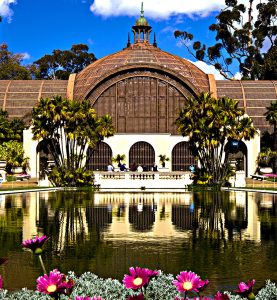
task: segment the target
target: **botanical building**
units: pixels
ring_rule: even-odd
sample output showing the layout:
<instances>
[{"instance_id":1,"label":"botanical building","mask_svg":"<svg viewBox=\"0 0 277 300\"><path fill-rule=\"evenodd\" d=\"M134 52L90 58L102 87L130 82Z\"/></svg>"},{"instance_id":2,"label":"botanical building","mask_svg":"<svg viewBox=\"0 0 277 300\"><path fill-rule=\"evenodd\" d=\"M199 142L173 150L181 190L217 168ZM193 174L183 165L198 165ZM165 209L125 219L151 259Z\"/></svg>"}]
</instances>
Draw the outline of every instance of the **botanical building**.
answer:
<instances>
[{"instance_id":1,"label":"botanical building","mask_svg":"<svg viewBox=\"0 0 277 300\"><path fill-rule=\"evenodd\" d=\"M170 157L166 167L169 171L188 170L188 165L196 163L188 149L188 139L177 134L175 122L180 109L188 97L195 96L202 91L211 92L215 98L226 96L239 100L240 105L253 120L255 127L261 131L273 131L264 116L266 109L277 97L277 81L238 81L216 80L212 74L206 74L189 61L164 51L158 48L155 37L151 43L151 29L142 12L132 29L133 35L133 43L129 38L126 46L123 50L100 59L88 66L78 74L71 74L68 81L57 80L51 81L40 80L32 81L0 81L0 107L9 112L10 117L22 117L29 112L41 97L50 97L58 94L71 99L89 99L99 115L111 114L116 131L116 135L105 140L94 154L89 167L94 169L105 169L112 156L125 153L128 167L133 162L143 164L148 171L155 160L158 164L160 154ZM236 157L242 159L242 168L248 176L255 171L255 162L259 149L259 137L251 141L243 143L240 153ZM30 130L25 135L24 142L26 153L31 159L31 176L38 176L39 170L39 153L36 142L32 141Z\"/></svg>"}]
</instances>

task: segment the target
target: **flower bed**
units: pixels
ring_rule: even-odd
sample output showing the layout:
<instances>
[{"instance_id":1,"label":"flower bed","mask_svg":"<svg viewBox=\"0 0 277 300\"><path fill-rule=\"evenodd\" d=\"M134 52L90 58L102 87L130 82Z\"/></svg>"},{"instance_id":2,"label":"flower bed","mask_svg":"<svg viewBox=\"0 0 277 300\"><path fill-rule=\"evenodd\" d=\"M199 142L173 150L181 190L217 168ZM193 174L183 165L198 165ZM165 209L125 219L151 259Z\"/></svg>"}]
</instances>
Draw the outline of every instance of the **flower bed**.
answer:
<instances>
[{"instance_id":1,"label":"flower bed","mask_svg":"<svg viewBox=\"0 0 277 300\"><path fill-rule=\"evenodd\" d=\"M0 275L0 300L6 300L10 299L17 300L45 300L49 299L60 300L64 299L77 300L163 300L186 300L190 299L197 300L240 300L245 299L254 300L272 300L277 299L277 289L276 284L267 279L266 284L255 296L253 292L254 279L250 280L246 283L240 282L237 289L233 291L218 291L212 296L205 296L205 288L209 284L209 280L200 278L200 276L191 271L183 271L175 277L171 274L165 274L159 270L151 270L146 268L132 267L129 269L130 273L125 275L122 282L111 278L107 279L99 278L97 275L87 272L78 277L72 271L66 275L55 269L48 274L42 261L43 245L49 239L45 236L27 240L22 245L23 247L31 250L40 260L44 275L40 276L37 280L37 287L36 291L32 291L25 289L16 292L10 293L3 288L2 278Z\"/></svg>"}]
</instances>

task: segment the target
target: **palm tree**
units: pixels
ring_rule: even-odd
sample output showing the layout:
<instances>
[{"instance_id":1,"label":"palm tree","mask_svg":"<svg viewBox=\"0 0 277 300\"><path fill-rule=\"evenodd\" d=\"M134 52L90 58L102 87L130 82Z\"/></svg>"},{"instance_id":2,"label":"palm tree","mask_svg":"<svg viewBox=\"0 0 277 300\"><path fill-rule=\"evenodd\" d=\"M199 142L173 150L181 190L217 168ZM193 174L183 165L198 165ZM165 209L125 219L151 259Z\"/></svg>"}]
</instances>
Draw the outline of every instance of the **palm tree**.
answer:
<instances>
[{"instance_id":1,"label":"palm tree","mask_svg":"<svg viewBox=\"0 0 277 300\"><path fill-rule=\"evenodd\" d=\"M117 163L118 165L118 167L120 163L125 161L126 157L125 154L117 154L116 156L112 158L112 161Z\"/></svg>"},{"instance_id":2,"label":"palm tree","mask_svg":"<svg viewBox=\"0 0 277 300\"><path fill-rule=\"evenodd\" d=\"M86 163L89 159L88 155L92 155L93 151L87 151L89 147L93 149L106 137L113 135L114 131L111 118L108 114L101 117L97 116L96 112L88 101L71 101L56 95L53 99L45 98L40 100L37 106L33 108L32 117L32 125L33 138L36 140L46 140L48 145L49 151L52 155L57 169L55 173L71 172L77 176L81 171L86 171ZM72 177L72 184L76 183L76 178Z\"/></svg>"},{"instance_id":3,"label":"palm tree","mask_svg":"<svg viewBox=\"0 0 277 300\"><path fill-rule=\"evenodd\" d=\"M229 151L225 149L226 141L232 139L239 140L243 139L248 140L254 137L256 131L252 124L252 120L246 115L242 109L238 108L238 102L226 97L219 99L213 98L210 93L201 93L197 98L189 98L180 112L176 122L179 132L184 136L189 137L189 141L192 151L196 156L200 163L202 168L211 178L211 183L221 185L223 184L227 175L227 169Z\"/></svg>"},{"instance_id":4,"label":"palm tree","mask_svg":"<svg viewBox=\"0 0 277 300\"><path fill-rule=\"evenodd\" d=\"M160 160L159 160L162 165L163 169L165 166L165 162L171 160L167 157L165 156L167 155L164 155L160 154L159 156Z\"/></svg>"}]
</instances>

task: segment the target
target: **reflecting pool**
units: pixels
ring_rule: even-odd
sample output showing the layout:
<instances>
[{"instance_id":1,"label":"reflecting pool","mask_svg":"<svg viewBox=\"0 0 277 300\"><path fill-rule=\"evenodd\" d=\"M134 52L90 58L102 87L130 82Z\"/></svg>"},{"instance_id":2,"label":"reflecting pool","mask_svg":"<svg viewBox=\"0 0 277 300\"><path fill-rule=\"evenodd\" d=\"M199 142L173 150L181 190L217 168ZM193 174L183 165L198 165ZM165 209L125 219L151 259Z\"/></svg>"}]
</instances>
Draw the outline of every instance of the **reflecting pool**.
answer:
<instances>
[{"instance_id":1,"label":"reflecting pool","mask_svg":"<svg viewBox=\"0 0 277 300\"><path fill-rule=\"evenodd\" d=\"M130 266L139 266L162 270L166 273L176 274L183 270L191 270L197 273L204 279L210 279L209 292L212 293L216 290L233 290L239 281L255 278L257 282L255 288L263 286L266 279L277 281L277 195L271 194L239 192L159 193L142 192L138 193L109 193L77 191L58 191L54 192L39 192L8 195L0 195L0 258L8 258L7 262L0 266L0 273L4 280L4 287L10 290L26 287L34 289L37 277L42 274L37 257L33 257L32 253L22 250L21 242L34 236L45 234L51 238L45 245L44 262L48 271L57 268L65 273L73 269L78 276L88 270L104 278L111 277L121 280Z\"/></svg>"}]
</instances>

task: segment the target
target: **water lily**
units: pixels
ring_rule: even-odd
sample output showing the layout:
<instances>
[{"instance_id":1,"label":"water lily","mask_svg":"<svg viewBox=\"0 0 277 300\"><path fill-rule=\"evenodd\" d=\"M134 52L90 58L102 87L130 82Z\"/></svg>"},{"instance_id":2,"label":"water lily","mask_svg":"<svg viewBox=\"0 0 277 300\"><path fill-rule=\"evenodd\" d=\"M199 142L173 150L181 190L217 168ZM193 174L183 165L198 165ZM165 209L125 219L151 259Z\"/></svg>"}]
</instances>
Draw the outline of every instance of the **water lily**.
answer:
<instances>
[{"instance_id":1,"label":"water lily","mask_svg":"<svg viewBox=\"0 0 277 300\"><path fill-rule=\"evenodd\" d=\"M3 281L1 275L0 276L0 289L2 289L3 285Z\"/></svg>"},{"instance_id":2,"label":"water lily","mask_svg":"<svg viewBox=\"0 0 277 300\"><path fill-rule=\"evenodd\" d=\"M191 271L183 271L178 275L176 276L177 280L173 280L173 283L176 287L178 291L182 293L192 291L199 292L200 288L203 286L203 282L199 276L193 272Z\"/></svg>"},{"instance_id":3,"label":"water lily","mask_svg":"<svg viewBox=\"0 0 277 300\"><path fill-rule=\"evenodd\" d=\"M37 289L38 291L49 295L56 298L59 294L63 294L68 295L71 293L73 286L73 281L71 280L66 281L66 276L62 273L56 269L52 270L49 275L45 274L37 279Z\"/></svg>"},{"instance_id":4,"label":"water lily","mask_svg":"<svg viewBox=\"0 0 277 300\"><path fill-rule=\"evenodd\" d=\"M126 288L132 288L130 289L136 290L148 284L150 279L158 275L158 271L153 271L146 268L135 267L135 268L132 267L128 270L130 271L130 275L125 274L123 281L123 285L124 284Z\"/></svg>"},{"instance_id":5,"label":"water lily","mask_svg":"<svg viewBox=\"0 0 277 300\"><path fill-rule=\"evenodd\" d=\"M255 285L255 280L253 279L254 280L250 280L246 283L244 282L240 282L238 285L238 289L233 291L235 292L243 297L247 297L249 299L255 299L255 297L252 291L253 289L254 283Z\"/></svg>"},{"instance_id":6,"label":"water lily","mask_svg":"<svg viewBox=\"0 0 277 300\"><path fill-rule=\"evenodd\" d=\"M31 239L29 239L23 242L22 245L25 248L31 249L35 254L41 254L42 252L42 247L47 240L50 239L45 235L41 237L36 236L35 238Z\"/></svg>"},{"instance_id":7,"label":"water lily","mask_svg":"<svg viewBox=\"0 0 277 300\"><path fill-rule=\"evenodd\" d=\"M216 295L214 296L214 300L229 300L230 299L228 295L226 294L224 294L218 291Z\"/></svg>"}]
</instances>

